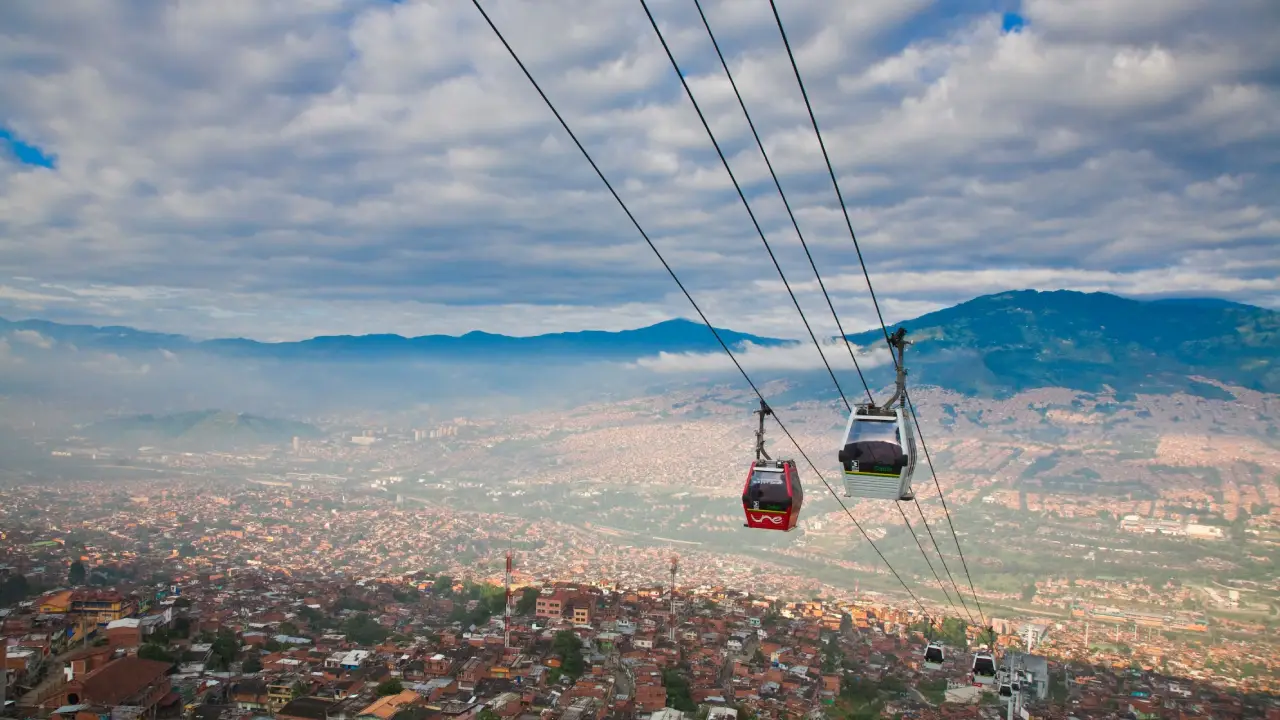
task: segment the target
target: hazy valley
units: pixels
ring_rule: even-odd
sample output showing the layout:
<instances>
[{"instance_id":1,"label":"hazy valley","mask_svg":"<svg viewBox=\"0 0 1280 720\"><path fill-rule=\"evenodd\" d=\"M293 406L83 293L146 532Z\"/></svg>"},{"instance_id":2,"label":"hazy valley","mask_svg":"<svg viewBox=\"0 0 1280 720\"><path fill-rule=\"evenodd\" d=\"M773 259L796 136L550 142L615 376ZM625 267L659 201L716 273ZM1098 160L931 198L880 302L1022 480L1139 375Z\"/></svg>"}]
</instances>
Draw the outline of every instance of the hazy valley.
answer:
<instances>
[{"instance_id":1,"label":"hazy valley","mask_svg":"<svg viewBox=\"0 0 1280 720\"><path fill-rule=\"evenodd\" d=\"M156 402L151 411L180 408L186 413L65 423L87 416L70 398L13 397L6 401L36 411L10 415L10 482L56 488L68 482L175 483L175 489L203 484L329 487L356 503L498 526L475 558L492 560L524 523L551 523L579 543L557 555L586 576L624 572L626 548L672 549L704 559L705 582L727 581L720 561L769 569L753 581L773 586L901 591L814 472L774 428L769 436L775 453L797 457L807 492L802 528L786 537L743 530L739 496L751 449L753 398L718 372L662 370L635 357L690 358L707 349L708 337L686 336L664 349L661 334L611 349L606 338L552 342L532 368L491 356L485 364L439 357L375 361L384 369L368 376L368 359L270 360L282 367L332 375L351 403L362 386L392 393L401 378L418 376L389 408L374 391L346 409L263 417L200 410L177 396ZM1109 350L1089 295L1040 293L1028 307L1009 308L1008 294L972 302L966 320L947 310L954 327L989 327L999 341L970 329L963 363L952 331L944 342L929 317L911 323L920 362L913 399L980 598L990 604L1066 617L1074 605L1126 604L1155 611L1202 612L1270 627L1279 600L1275 547L1280 538L1280 399L1272 390L1275 349L1260 341L1241 355L1220 352L1230 343L1204 339L1246 314L1248 333L1274 332L1276 313L1232 306L1156 304L1166 327L1180 323L1213 353L1166 347L1160 363L1133 365L1140 343ZM834 445L844 423L843 405L822 388L826 373L769 368L767 356L760 356L763 390L822 475L840 492ZM894 504L844 501L890 562L932 601L945 599ZM914 480L921 509L906 506L915 533L942 576L933 540L957 577L961 564L926 464ZM375 561L381 571L408 572L415 562L458 562L454 552L418 559L390 552ZM25 336L27 352L89 353L46 326L44 347ZM264 370L238 356L197 355L227 376ZM255 404L218 406L262 412L300 389L271 386ZM1104 375L1124 388L1111 388L1079 357L1103 351L1115 355ZM1024 318L1021 339L992 324L992 315ZM218 395L225 377L214 372L190 391ZM522 394L521 374L538 373L547 384ZM438 394L429 367L457 374ZM174 352L144 343L115 357ZM1057 377L1076 387L1019 387ZM1108 578L1138 584L1118 599ZM1181 583L1178 594L1159 591L1169 579ZM21 329L10 331L10 349L24 342ZM1144 314L1154 306L1113 299ZM1100 590L1067 584L1076 581L1101 581ZM1026 356L1017 364L1001 362L1014 350ZM313 394L329 395L331 386L317 381ZM133 375L140 384L154 380L150 371ZM1146 335L1160 335L1160 325L1147 322ZM978 361L983 373L960 374ZM467 385L478 374L494 382ZM982 382L946 383L961 376Z\"/></svg>"}]
</instances>

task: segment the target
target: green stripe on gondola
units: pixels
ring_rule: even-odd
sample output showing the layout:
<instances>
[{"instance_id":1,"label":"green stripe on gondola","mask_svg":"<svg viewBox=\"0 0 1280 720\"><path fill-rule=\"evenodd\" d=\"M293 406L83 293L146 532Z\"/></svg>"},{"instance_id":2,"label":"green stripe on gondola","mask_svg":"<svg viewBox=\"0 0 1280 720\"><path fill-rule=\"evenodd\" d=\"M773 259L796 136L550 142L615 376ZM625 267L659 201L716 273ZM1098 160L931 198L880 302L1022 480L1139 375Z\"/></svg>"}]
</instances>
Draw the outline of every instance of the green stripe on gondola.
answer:
<instances>
[{"instance_id":1,"label":"green stripe on gondola","mask_svg":"<svg viewBox=\"0 0 1280 720\"><path fill-rule=\"evenodd\" d=\"M880 473L857 471L844 471L844 475L860 475L880 477L899 478L901 473Z\"/></svg>"}]
</instances>

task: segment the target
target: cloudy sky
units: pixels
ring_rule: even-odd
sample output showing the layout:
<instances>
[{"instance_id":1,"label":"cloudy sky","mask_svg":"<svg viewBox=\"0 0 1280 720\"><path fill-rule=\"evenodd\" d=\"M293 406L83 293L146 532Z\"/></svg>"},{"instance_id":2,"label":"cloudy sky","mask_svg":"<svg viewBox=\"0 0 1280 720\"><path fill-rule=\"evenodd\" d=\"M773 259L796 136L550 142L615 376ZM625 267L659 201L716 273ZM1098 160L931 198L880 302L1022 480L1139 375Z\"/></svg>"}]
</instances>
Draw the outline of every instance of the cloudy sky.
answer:
<instances>
[{"instance_id":1,"label":"cloudy sky","mask_svg":"<svg viewBox=\"0 0 1280 720\"><path fill-rule=\"evenodd\" d=\"M125 325L203 337L237 335L273 340L337 333L536 332L634 327L692 313L675 286L468 0L9 1L0 4L0 316ZM1269 0L1097 0L778 0L885 313L898 320L985 293L1014 288L1104 290L1130 295L1213 295L1280 308L1280 44L1280 10ZM804 329L637 0L487 0L486 7L716 325L799 338ZM866 329L874 320L858 264L767 0L707 0L704 5L848 331ZM834 324L691 0L653 0L650 4L817 330L834 334Z\"/></svg>"}]
</instances>

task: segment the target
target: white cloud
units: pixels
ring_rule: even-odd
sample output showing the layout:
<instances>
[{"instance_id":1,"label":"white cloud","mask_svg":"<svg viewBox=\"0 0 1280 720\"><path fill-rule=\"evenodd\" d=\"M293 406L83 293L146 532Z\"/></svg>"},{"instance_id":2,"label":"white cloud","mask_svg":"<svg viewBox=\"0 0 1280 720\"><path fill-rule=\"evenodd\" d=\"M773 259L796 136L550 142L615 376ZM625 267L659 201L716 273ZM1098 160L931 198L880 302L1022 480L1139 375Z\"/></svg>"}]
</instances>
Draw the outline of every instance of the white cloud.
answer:
<instances>
[{"instance_id":1,"label":"white cloud","mask_svg":"<svg viewBox=\"0 0 1280 720\"><path fill-rule=\"evenodd\" d=\"M823 343L823 356L811 343L798 343L781 346L763 346L748 342L743 342L743 350L734 354L748 374L758 371L783 370L811 370L824 368L822 356L835 368L843 370L849 365L848 351L837 341ZM640 358L633 366L658 372L671 373L736 372L733 362L723 351L706 353L660 353L656 356ZM890 358L886 350L865 351L850 343L846 343L858 357L859 364L864 370L889 363Z\"/></svg>"},{"instance_id":2,"label":"white cloud","mask_svg":"<svg viewBox=\"0 0 1280 720\"><path fill-rule=\"evenodd\" d=\"M0 285L0 314L132 325L190 334L293 338L319 333L504 331L522 334L588 327L633 327L691 310L470 3L331 0L303 3L165 4L136 0L116 3L5 3L0 9L0 98L6 129L58 156L56 170L22 166L0 147L0 272L17 276ZM986 292L1030 286L1214 294L1274 306L1280 293L1258 263L1261 247L1277 241L1276 167L1280 166L1280 57L1272 1L1242 0L1227 13L1210 1L1025 0L1023 32L1005 35L987 6L941 8L927 2L794 0L782 11L884 306L909 313ZM777 277L637 3L489 1L486 6L716 325L791 337L804 335L785 296L768 291ZM708 13L801 225L851 331L872 325L857 263L770 12L763 3L707 2ZM812 276L691 2L659 0L653 7L792 282L803 286ZM834 326L812 295L802 298L814 323Z\"/></svg>"},{"instance_id":3,"label":"white cloud","mask_svg":"<svg viewBox=\"0 0 1280 720\"><path fill-rule=\"evenodd\" d=\"M19 365L25 362L23 358L14 353L12 345L7 338L0 338L0 365Z\"/></svg>"},{"instance_id":4,"label":"white cloud","mask_svg":"<svg viewBox=\"0 0 1280 720\"><path fill-rule=\"evenodd\" d=\"M54 345L54 341L46 337L37 331L36 330L16 330L11 334L14 339L29 345L42 349L51 349Z\"/></svg>"}]
</instances>

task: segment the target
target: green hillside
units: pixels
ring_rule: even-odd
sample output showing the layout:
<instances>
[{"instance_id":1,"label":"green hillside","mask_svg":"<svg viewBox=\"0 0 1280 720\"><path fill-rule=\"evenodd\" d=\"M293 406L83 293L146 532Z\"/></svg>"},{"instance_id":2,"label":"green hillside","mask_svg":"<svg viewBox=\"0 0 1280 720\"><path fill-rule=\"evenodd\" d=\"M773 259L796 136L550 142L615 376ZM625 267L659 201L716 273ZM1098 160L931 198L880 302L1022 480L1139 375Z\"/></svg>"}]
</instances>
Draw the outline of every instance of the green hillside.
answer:
<instances>
[{"instance_id":1,"label":"green hillside","mask_svg":"<svg viewBox=\"0 0 1280 720\"><path fill-rule=\"evenodd\" d=\"M1222 394L1220 390L1188 378L1197 375L1265 392L1280 393L1280 313L1247 305L1209 301L1136 301L1102 293L1064 291L1042 292L1027 290L985 296L902 323L914 343L907 357L913 383L937 385L972 394L1001 396L1036 387L1057 386L1093 392L1109 386L1119 393L1186 391L1202 395ZM850 340L864 347L884 348L884 338L879 330L850 336Z\"/></svg>"},{"instance_id":2,"label":"green hillside","mask_svg":"<svg viewBox=\"0 0 1280 720\"><path fill-rule=\"evenodd\" d=\"M92 424L82 431L86 436L103 442L198 449L234 448L287 443L294 437L313 438L323 434L319 429L307 423L213 410L204 410L167 415L142 415L125 418L116 418Z\"/></svg>"}]
</instances>

